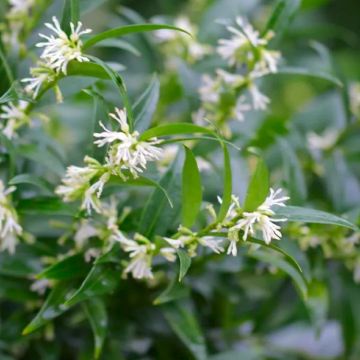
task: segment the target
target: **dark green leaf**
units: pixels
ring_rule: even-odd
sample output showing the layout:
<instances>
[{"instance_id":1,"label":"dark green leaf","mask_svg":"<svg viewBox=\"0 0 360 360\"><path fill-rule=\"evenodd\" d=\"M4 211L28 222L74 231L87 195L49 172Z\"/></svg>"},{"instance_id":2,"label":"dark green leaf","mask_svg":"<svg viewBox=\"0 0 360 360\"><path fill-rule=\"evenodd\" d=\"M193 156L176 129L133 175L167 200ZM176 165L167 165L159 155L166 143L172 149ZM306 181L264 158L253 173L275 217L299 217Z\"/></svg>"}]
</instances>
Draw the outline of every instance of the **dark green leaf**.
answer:
<instances>
[{"instance_id":1,"label":"dark green leaf","mask_svg":"<svg viewBox=\"0 0 360 360\"><path fill-rule=\"evenodd\" d=\"M71 298L66 301L65 305L69 307L74 305L78 303L91 298L95 296L111 293L115 290L120 280L121 276L120 270L116 268L113 264L104 263L104 264L95 265L91 270L81 285L79 289L75 292Z\"/></svg>"},{"instance_id":2,"label":"dark green leaf","mask_svg":"<svg viewBox=\"0 0 360 360\"><path fill-rule=\"evenodd\" d=\"M189 288L184 285L185 284L177 282L177 277L174 277L167 287L154 301L154 305L161 305L170 302L189 297L190 293L190 292Z\"/></svg>"},{"instance_id":3,"label":"dark green leaf","mask_svg":"<svg viewBox=\"0 0 360 360\"><path fill-rule=\"evenodd\" d=\"M89 264L85 263L83 255L77 254L79 255L74 255L61 260L47 268L37 275L37 278L43 279L66 280L81 277L87 273L89 269Z\"/></svg>"},{"instance_id":4,"label":"dark green leaf","mask_svg":"<svg viewBox=\"0 0 360 360\"><path fill-rule=\"evenodd\" d=\"M57 198L49 197L37 197L35 198L27 199L23 199L18 202L17 209L19 213L27 214L42 215L53 215L74 216L77 212L77 208L72 205L64 203L61 199Z\"/></svg>"}]
</instances>

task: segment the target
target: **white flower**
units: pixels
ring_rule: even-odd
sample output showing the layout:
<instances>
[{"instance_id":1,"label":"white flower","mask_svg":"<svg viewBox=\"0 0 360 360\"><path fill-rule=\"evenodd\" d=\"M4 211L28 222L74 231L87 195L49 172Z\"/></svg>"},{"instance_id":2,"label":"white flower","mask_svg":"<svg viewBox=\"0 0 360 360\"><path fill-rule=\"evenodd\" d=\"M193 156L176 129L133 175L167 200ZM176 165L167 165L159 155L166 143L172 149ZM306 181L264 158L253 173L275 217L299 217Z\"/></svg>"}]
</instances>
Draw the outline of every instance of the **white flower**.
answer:
<instances>
[{"instance_id":1,"label":"white flower","mask_svg":"<svg viewBox=\"0 0 360 360\"><path fill-rule=\"evenodd\" d=\"M176 250L173 248L170 247L160 248L160 252L163 257L170 262L175 262L176 260Z\"/></svg>"},{"instance_id":2,"label":"white flower","mask_svg":"<svg viewBox=\"0 0 360 360\"><path fill-rule=\"evenodd\" d=\"M8 250L12 255L15 251L15 249L18 238L22 233L22 228L19 224L17 214L11 203L11 201L8 195L14 191L16 187L10 187L6 189L5 188L3 183L0 179L0 250Z\"/></svg>"},{"instance_id":3,"label":"white flower","mask_svg":"<svg viewBox=\"0 0 360 360\"><path fill-rule=\"evenodd\" d=\"M227 28L233 35L231 39L220 39L217 51L232 66L236 64L245 64L249 66L251 70L254 70L255 72L264 74L277 71L277 65L281 56L279 52L267 49L268 41L275 35L271 32L268 32L265 37L261 37L258 31L256 31L244 18L238 17L235 19L239 29L229 25Z\"/></svg>"},{"instance_id":4,"label":"white flower","mask_svg":"<svg viewBox=\"0 0 360 360\"><path fill-rule=\"evenodd\" d=\"M124 271L124 275L131 273L134 279L153 279L153 274L151 268L153 254L152 253L155 248L154 244L148 243L139 243L139 241L134 241L139 239L140 235L135 235L135 239L133 240L128 239L123 236L119 240L121 244L124 251L129 253L130 260L127 266Z\"/></svg>"},{"instance_id":5,"label":"white flower","mask_svg":"<svg viewBox=\"0 0 360 360\"><path fill-rule=\"evenodd\" d=\"M262 204L253 212L243 212L243 218L237 222L237 224L230 229L229 232L235 231L240 229L244 231L243 240L246 241L249 235L254 235L257 229L261 231L264 240L267 245L273 239L281 240L282 235L280 231L281 227L274 223L287 221L288 220L283 218L277 219L270 217L276 214L274 212L271 208L273 206L285 206L284 202L290 198L286 197L276 197L281 193L281 189L276 190L270 189L270 194Z\"/></svg>"},{"instance_id":6,"label":"white flower","mask_svg":"<svg viewBox=\"0 0 360 360\"><path fill-rule=\"evenodd\" d=\"M131 133L127 121L126 109L122 110L116 108L114 113L109 114L112 118L118 122L120 126L120 131L112 131L108 129L100 122L100 126L103 128L104 132L93 134L98 139L94 143L100 147L104 146L106 144L112 144L108 151L107 158L107 163L112 167L119 167L123 169L128 169L132 174L135 177L146 168L147 162L160 159L162 154L162 150L156 146L160 142L155 138L148 141L139 141L139 133L135 131Z\"/></svg>"},{"instance_id":7,"label":"white flower","mask_svg":"<svg viewBox=\"0 0 360 360\"><path fill-rule=\"evenodd\" d=\"M2 125L1 129L3 133L8 139L12 139L16 134L16 130L25 124L30 122L30 117L26 114L26 110L29 104L28 102L21 100L16 105L12 102L9 102L8 104L1 106L1 110L0 119L6 121L6 126Z\"/></svg>"},{"instance_id":8,"label":"white flower","mask_svg":"<svg viewBox=\"0 0 360 360\"><path fill-rule=\"evenodd\" d=\"M249 91L252 98L253 108L256 110L266 110L267 107L270 102L270 99L259 91L258 87L254 84L251 84L249 87Z\"/></svg>"},{"instance_id":9,"label":"white flower","mask_svg":"<svg viewBox=\"0 0 360 360\"><path fill-rule=\"evenodd\" d=\"M90 33L90 29L81 30L82 26L80 21L76 26L70 22L71 32L69 36L61 29L59 22L56 17L52 17L53 24L47 22L45 26L54 32L56 36L52 35L48 36L43 34L38 34L47 41L41 42L35 46L44 48L40 58L44 59L49 66L58 72L63 72L66 76L68 63L73 60L76 60L80 62L85 62L90 60L82 54L82 42L80 38L82 35Z\"/></svg>"},{"instance_id":10,"label":"white flower","mask_svg":"<svg viewBox=\"0 0 360 360\"><path fill-rule=\"evenodd\" d=\"M28 83L25 87L25 91L33 95L34 100L38 95L40 90L43 85L53 82L56 77L56 71L45 62L39 61L36 67L30 68L30 73L31 77L22 79L21 82Z\"/></svg>"},{"instance_id":11,"label":"white flower","mask_svg":"<svg viewBox=\"0 0 360 360\"><path fill-rule=\"evenodd\" d=\"M104 186L109 179L110 177L109 173L104 173L100 178L100 179L93 184L85 191L84 198L81 208L86 209L88 214L91 214L92 209L93 209L98 213L102 212L101 211L101 204L99 200L100 197L102 193L103 189Z\"/></svg>"},{"instance_id":12,"label":"white flower","mask_svg":"<svg viewBox=\"0 0 360 360\"><path fill-rule=\"evenodd\" d=\"M238 231L236 228L234 232L233 228L228 231L228 238L230 242L230 243L227 250L227 255L237 256L237 243L239 239L238 236Z\"/></svg>"},{"instance_id":13,"label":"white flower","mask_svg":"<svg viewBox=\"0 0 360 360\"><path fill-rule=\"evenodd\" d=\"M84 255L85 262L89 263L93 259L94 259L98 258L101 254L101 250L96 248L91 248L87 250Z\"/></svg>"},{"instance_id":14,"label":"white flower","mask_svg":"<svg viewBox=\"0 0 360 360\"><path fill-rule=\"evenodd\" d=\"M223 241L221 238L220 240L211 236L207 236L199 239L199 243L204 246L209 248L214 252L218 254L222 253L224 250L224 249L221 245Z\"/></svg>"}]
</instances>

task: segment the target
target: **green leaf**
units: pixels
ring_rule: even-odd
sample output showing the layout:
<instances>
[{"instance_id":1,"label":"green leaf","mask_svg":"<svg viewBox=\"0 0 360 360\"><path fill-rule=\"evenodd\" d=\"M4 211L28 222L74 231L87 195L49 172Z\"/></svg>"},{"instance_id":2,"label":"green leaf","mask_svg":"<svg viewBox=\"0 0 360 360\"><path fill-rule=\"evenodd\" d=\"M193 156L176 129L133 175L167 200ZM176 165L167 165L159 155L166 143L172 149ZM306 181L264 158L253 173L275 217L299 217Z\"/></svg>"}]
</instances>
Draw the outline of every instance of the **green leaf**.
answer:
<instances>
[{"instance_id":1,"label":"green leaf","mask_svg":"<svg viewBox=\"0 0 360 360\"><path fill-rule=\"evenodd\" d=\"M12 83L12 84L9 88L0 98L0 104L7 103L13 101L24 100L29 102L33 102L33 99L27 95L22 92L24 92L20 85L18 81L16 81Z\"/></svg>"},{"instance_id":2,"label":"green leaf","mask_svg":"<svg viewBox=\"0 0 360 360\"><path fill-rule=\"evenodd\" d=\"M312 223L333 225L340 226L352 229L356 231L359 229L356 225L345 219L329 213L317 210L306 208L294 206L286 206L284 207L277 207L275 211L278 216L284 217L288 219L288 221L308 223Z\"/></svg>"},{"instance_id":3,"label":"green leaf","mask_svg":"<svg viewBox=\"0 0 360 360\"><path fill-rule=\"evenodd\" d=\"M217 220L220 222L224 219L228 211L229 207L231 203L232 189L232 176L231 163L229 153L227 146L224 144L221 146L223 147L224 165L224 175L223 182L224 186L221 206L219 211L218 218Z\"/></svg>"},{"instance_id":4,"label":"green leaf","mask_svg":"<svg viewBox=\"0 0 360 360\"><path fill-rule=\"evenodd\" d=\"M128 121L130 128L130 130L132 130L134 125L134 121L132 107L128 96L126 86L124 81L120 75L116 72L107 64L100 59L96 57L88 55L89 59L103 68L115 85L119 91L125 107L127 111Z\"/></svg>"},{"instance_id":5,"label":"green leaf","mask_svg":"<svg viewBox=\"0 0 360 360\"><path fill-rule=\"evenodd\" d=\"M153 304L156 305L161 305L170 302L185 298L189 298L190 292L189 288L184 285L185 284L177 282L177 277L174 277L165 290L154 300Z\"/></svg>"},{"instance_id":6,"label":"green leaf","mask_svg":"<svg viewBox=\"0 0 360 360\"><path fill-rule=\"evenodd\" d=\"M295 152L289 143L285 139L280 139L279 142L284 166L284 170L286 181L286 188L288 189L290 198L292 203L296 205L302 205L306 199L307 195L306 183L304 175L299 161Z\"/></svg>"},{"instance_id":7,"label":"green leaf","mask_svg":"<svg viewBox=\"0 0 360 360\"><path fill-rule=\"evenodd\" d=\"M95 264L81 285L79 289L75 292L71 298L66 301L65 305L69 307L95 296L111 293L115 290L119 282L120 278L120 271L113 264L107 263L96 265Z\"/></svg>"},{"instance_id":8,"label":"green leaf","mask_svg":"<svg viewBox=\"0 0 360 360\"><path fill-rule=\"evenodd\" d=\"M53 215L74 216L78 211L77 207L69 204L64 203L61 199L52 197L35 197L37 198L23 199L18 202L17 209L18 212L23 214L44 215Z\"/></svg>"},{"instance_id":9,"label":"green leaf","mask_svg":"<svg viewBox=\"0 0 360 360\"><path fill-rule=\"evenodd\" d=\"M304 275L300 272L298 268L294 266L292 262L290 262L285 258L274 252L266 251L260 249L256 249L258 250L252 251L247 253L247 256L251 257L258 260L269 264L283 271L290 276L294 283L294 284L302 298L305 300L307 299L308 291L307 283Z\"/></svg>"},{"instance_id":10,"label":"green leaf","mask_svg":"<svg viewBox=\"0 0 360 360\"><path fill-rule=\"evenodd\" d=\"M9 181L9 185L28 184L34 185L42 190L48 195L52 195L53 193L51 185L44 179L34 175L30 174L21 174L14 177Z\"/></svg>"},{"instance_id":11,"label":"green leaf","mask_svg":"<svg viewBox=\"0 0 360 360\"><path fill-rule=\"evenodd\" d=\"M65 171L65 167L59 158L51 151L46 147L42 146L38 146L35 144L27 144L25 145L20 145L15 149L17 154L28 159L40 164L46 167L57 175L62 176Z\"/></svg>"},{"instance_id":12,"label":"green leaf","mask_svg":"<svg viewBox=\"0 0 360 360\"><path fill-rule=\"evenodd\" d=\"M171 194L173 205L172 209L168 207L166 198L163 192L157 188L150 196L142 212L139 227L139 233L143 234L148 237L150 237L155 233L158 235L164 235L169 227L173 226L180 212L181 194L181 162L182 158L179 154L174 162L169 168L160 181L161 187Z\"/></svg>"},{"instance_id":13,"label":"green leaf","mask_svg":"<svg viewBox=\"0 0 360 360\"><path fill-rule=\"evenodd\" d=\"M204 127L189 123L184 123L181 122L177 123L173 123L163 124L156 127L151 128L142 133L139 140L145 141L151 138L155 137L175 135L184 134L188 134L203 133L212 135L216 137L218 136L212 131Z\"/></svg>"},{"instance_id":14,"label":"green leaf","mask_svg":"<svg viewBox=\"0 0 360 360\"><path fill-rule=\"evenodd\" d=\"M95 344L94 349L94 358L99 359L101 354L104 343L107 335L108 323L108 318L105 305L103 301L99 298L90 299L84 303L84 310L90 323L94 336L94 340Z\"/></svg>"},{"instance_id":15,"label":"green leaf","mask_svg":"<svg viewBox=\"0 0 360 360\"><path fill-rule=\"evenodd\" d=\"M148 186L155 187L161 191L165 196L170 206L173 207L173 204L169 194L167 190L157 182L149 178L144 177L140 176L137 178L129 178L129 179L125 181L119 177L117 176L111 176L110 181L109 179L108 185L112 185L131 186L142 186L146 187Z\"/></svg>"},{"instance_id":16,"label":"green leaf","mask_svg":"<svg viewBox=\"0 0 360 360\"><path fill-rule=\"evenodd\" d=\"M67 71L67 75L70 76L85 76L98 78L100 79L111 80L111 78L107 72L103 69L103 67L98 64L91 62L83 62L71 61L68 66Z\"/></svg>"},{"instance_id":17,"label":"green leaf","mask_svg":"<svg viewBox=\"0 0 360 360\"><path fill-rule=\"evenodd\" d=\"M152 118L154 114L159 100L160 90L160 83L156 75L154 75L149 85L142 94L139 98L134 105L134 113L136 114L135 119L135 127L140 133L147 129L150 126Z\"/></svg>"},{"instance_id":18,"label":"green leaf","mask_svg":"<svg viewBox=\"0 0 360 360\"><path fill-rule=\"evenodd\" d=\"M80 13L79 0L64 0L64 4L61 22L61 27L68 35L71 33L70 22L71 22L76 26L78 22L80 19Z\"/></svg>"},{"instance_id":19,"label":"green leaf","mask_svg":"<svg viewBox=\"0 0 360 360\"><path fill-rule=\"evenodd\" d=\"M184 277L187 273L191 265L191 258L187 253L187 252L181 249L178 249L177 252L179 259L180 266L179 271L179 282L181 282Z\"/></svg>"},{"instance_id":20,"label":"green leaf","mask_svg":"<svg viewBox=\"0 0 360 360\"><path fill-rule=\"evenodd\" d=\"M250 212L254 211L257 207L263 203L267 196L269 192L269 175L267 167L265 163L262 159L258 159L257 165L255 170L250 180L248 187L244 206L244 210Z\"/></svg>"},{"instance_id":21,"label":"green leaf","mask_svg":"<svg viewBox=\"0 0 360 360\"><path fill-rule=\"evenodd\" d=\"M64 305L66 298L72 290L72 286L67 282L60 282L54 287L45 302L36 316L31 322L23 331L23 335L27 335L33 332L43 326L56 317L68 310L68 307Z\"/></svg>"},{"instance_id":22,"label":"green leaf","mask_svg":"<svg viewBox=\"0 0 360 360\"><path fill-rule=\"evenodd\" d=\"M199 325L196 319L192 313L184 306L178 302L172 302L166 304L162 306L162 310L164 315L170 326L176 334L192 354L197 360L205 360L208 358L206 349L205 340L203 336Z\"/></svg>"},{"instance_id":23,"label":"green leaf","mask_svg":"<svg viewBox=\"0 0 360 360\"><path fill-rule=\"evenodd\" d=\"M190 228L194 223L200 210L201 205L202 201L202 187L200 174L195 157L190 149L184 146L185 150L185 159L183 167L182 178L182 224L186 227Z\"/></svg>"},{"instance_id":24,"label":"green leaf","mask_svg":"<svg viewBox=\"0 0 360 360\"><path fill-rule=\"evenodd\" d=\"M136 25L129 25L116 28L103 32L92 37L86 41L83 46L83 50L89 48L97 43L106 39L112 38L119 37L131 34L151 31L163 29L178 31L182 32L191 36L188 32L182 29L173 26L162 24L138 24Z\"/></svg>"},{"instance_id":25,"label":"green leaf","mask_svg":"<svg viewBox=\"0 0 360 360\"><path fill-rule=\"evenodd\" d=\"M89 264L85 263L84 258L82 254L78 254L65 258L50 266L44 270L36 276L39 280L40 279L67 280L84 276L88 272L89 268Z\"/></svg>"},{"instance_id":26,"label":"green leaf","mask_svg":"<svg viewBox=\"0 0 360 360\"><path fill-rule=\"evenodd\" d=\"M96 47L104 47L115 48L119 49L124 50L136 56L141 56L141 52L135 47L131 44L128 42L118 39L107 39L109 40L105 40L100 43L96 44Z\"/></svg>"},{"instance_id":27,"label":"green leaf","mask_svg":"<svg viewBox=\"0 0 360 360\"><path fill-rule=\"evenodd\" d=\"M262 31L262 36L263 36L270 31L274 31L276 35L280 36L286 31L299 9L301 4L301 0L281 0L277 2L277 3L267 23L263 32Z\"/></svg>"},{"instance_id":28,"label":"green leaf","mask_svg":"<svg viewBox=\"0 0 360 360\"><path fill-rule=\"evenodd\" d=\"M312 70L303 68L293 67L280 67L277 73L275 74L293 75L302 76L324 80L330 83L339 87L343 87L343 85L341 81L335 76L329 73L323 72L316 70Z\"/></svg>"},{"instance_id":29,"label":"green leaf","mask_svg":"<svg viewBox=\"0 0 360 360\"><path fill-rule=\"evenodd\" d=\"M7 76L9 84L13 84L14 82L14 77L10 66L4 52L3 47L1 40L0 41L0 63L4 69L5 71L6 76ZM2 81L4 81L3 79Z\"/></svg>"}]
</instances>

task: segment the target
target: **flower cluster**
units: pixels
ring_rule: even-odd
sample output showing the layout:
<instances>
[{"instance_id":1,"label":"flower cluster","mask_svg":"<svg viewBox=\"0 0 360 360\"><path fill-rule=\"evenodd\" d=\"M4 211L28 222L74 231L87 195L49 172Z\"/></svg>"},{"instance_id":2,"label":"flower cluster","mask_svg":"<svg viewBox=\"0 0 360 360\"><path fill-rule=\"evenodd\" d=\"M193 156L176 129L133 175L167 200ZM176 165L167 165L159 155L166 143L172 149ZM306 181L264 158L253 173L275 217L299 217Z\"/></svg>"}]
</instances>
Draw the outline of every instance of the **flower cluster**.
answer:
<instances>
[{"instance_id":1,"label":"flower cluster","mask_svg":"<svg viewBox=\"0 0 360 360\"><path fill-rule=\"evenodd\" d=\"M270 188L270 194L260 206L253 212L245 212L241 209L238 199L234 196L225 218L221 223L215 222L211 224L208 231L194 232L184 226L180 226L177 233L172 237L163 237L160 241L152 242L141 234L136 234L131 238L120 231L118 223L122 221L124 215L118 220L115 202L110 206L104 204L104 210L101 214L107 221L106 227L95 225L90 219L84 220L78 228L74 238L79 248L83 248L87 240L93 236L102 238L108 244L107 249L115 243L119 243L122 249L128 256L128 260L125 260L124 273L125 278L130 273L134 279L153 279L153 261L156 256L160 256L170 262L175 262L178 249L184 250L191 257L197 257L199 246L209 250L214 253L220 254L225 252L224 242L228 242L227 249L227 255L236 256L239 239L239 232L243 233L242 240L246 241L250 235L257 236L256 232L259 231L265 243L269 244L272 240L280 240L282 236L280 228L276 223L286 221L286 219L275 217L274 206L285 206L286 196L280 196L281 189L275 191ZM91 251L91 256L98 256L102 252L90 247L84 254L87 260ZM125 218L129 212L125 211Z\"/></svg>"},{"instance_id":2,"label":"flower cluster","mask_svg":"<svg viewBox=\"0 0 360 360\"><path fill-rule=\"evenodd\" d=\"M22 233L22 227L19 225L17 213L11 203L10 194L15 191L15 187L10 187L6 189L2 181L0 179L0 250L8 250L9 253L15 253L15 247L19 237Z\"/></svg>"},{"instance_id":3,"label":"flower cluster","mask_svg":"<svg viewBox=\"0 0 360 360\"><path fill-rule=\"evenodd\" d=\"M92 209L99 213L102 211L100 199L104 186L109 180L111 175L119 176L126 182L127 177L124 171L127 171L135 178L146 169L147 162L151 161L158 160L162 154L162 150L156 146L160 142L155 138L145 141L139 140L139 134L137 131L131 132L127 119L126 110L116 108L114 113L108 115L120 125L119 131L112 131L106 128L101 121L100 124L104 132L93 134L96 139L94 143L100 147L109 144L105 160L105 164L101 164L96 160L87 156L84 160L87 166L83 167L73 166L69 166L62 185L58 186L55 192L67 202L82 199L82 203L81 208L86 210L90 214Z\"/></svg>"},{"instance_id":4,"label":"flower cluster","mask_svg":"<svg viewBox=\"0 0 360 360\"><path fill-rule=\"evenodd\" d=\"M30 69L31 77L22 80L23 82L27 82L26 90L32 94L34 98L36 98L42 86L51 82L53 82L60 73L67 74L67 68L69 63L74 60L81 62L85 62L90 60L82 54L82 45L81 36L90 33L90 29L82 30L82 23L78 21L77 25L70 23L71 31L69 35L62 29L57 18L53 17L52 19L53 23L46 23L45 26L53 32L53 35L39 34L46 41L37 43L36 46L43 49L37 66Z\"/></svg>"},{"instance_id":5,"label":"flower cluster","mask_svg":"<svg viewBox=\"0 0 360 360\"><path fill-rule=\"evenodd\" d=\"M179 56L190 62L194 62L200 60L205 56L210 53L211 49L208 45L201 44L196 40L197 36L197 30L196 26L192 24L188 18L184 16L179 16L181 17L176 18L173 25L188 32L191 36L187 35L183 33L174 31L169 29L163 29L159 30L155 33L157 41L162 44L164 49L164 53Z\"/></svg>"},{"instance_id":6,"label":"flower cluster","mask_svg":"<svg viewBox=\"0 0 360 360\"><path fill-rule=\"evenodd\" d=\"M156 138L154 138L148 141L143 141L139 140L139 133L136 131L131 132L127 120L127 116L126 109L120 109L116 108L114 113L110 113L109 116L117 122L120 127L119 131L112 131L108 129L100 121L100 125L105 132L95 133L94 137L98 140L94 141L97 146L101 147L107 144L111 144L107 151L106 164L110 169L113 174L121 177L126 180L122 170L128 170L135 178L146 168L147 162L161 159L162 150L156 146L160 143Z\"/></svg>"},{"instance_id":7,"label":"flower cluster","mask_svg":"<svg viewBox=\"0 0 360 360\"><path fill-rule=\"evenodd\" d=\"M27 115L26 111L29 104L28 102L21 100L16 103L10 102L8 104L1 106L0 119L4 122L0 126L2 133L9 139L13 139L16 135L16 131L21 127L26 124L30 124L31 120L29 116Z\"/></svg>"},{"instance_id":8,"label":"flower cluster","mask_svg":"<svg viewBox=\"0 0 360 360\"><path fill-rule=\"evenodd\" d=\"M280 58L280 52L267 49L270 39L275 35L269 31L265 36L261 36L245 19L239 17L235 20L239 28L228 26L227 28L232 34L231 39L220 39L217 51L222 58L227 61L233 71L229 72L221 69L217 70L215 76L211 76L207 74L203 75L203 83L199 90L200 95L202 102L201 108L195 116L195 121L201 121L205 118L216 126L222 129L225 136L230 136L230 131L226 123L230 119L234 119L240 121L244 121L244 113L251 110L265 110L270 102L270 99L261 92L256 84L256 80L268 74L277 72L278 63Z\"/></svg>"}]
</instances>

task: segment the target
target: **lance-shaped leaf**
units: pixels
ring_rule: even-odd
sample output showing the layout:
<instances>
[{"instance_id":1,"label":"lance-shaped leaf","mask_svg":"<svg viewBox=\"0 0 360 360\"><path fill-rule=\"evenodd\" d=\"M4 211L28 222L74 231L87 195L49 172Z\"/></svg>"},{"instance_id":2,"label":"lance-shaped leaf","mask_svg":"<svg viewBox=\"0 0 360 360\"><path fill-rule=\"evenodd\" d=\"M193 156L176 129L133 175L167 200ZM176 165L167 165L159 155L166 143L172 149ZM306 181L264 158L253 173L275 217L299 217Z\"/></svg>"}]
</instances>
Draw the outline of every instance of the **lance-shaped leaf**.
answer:
<instances>
[{"instance_id":1,"label":"lance-shaped leaf","mask_svg":"<svg viewBox=\"0 0 360 360\"><path fill-rule=\"evenodd\" d=\"M102 299L98 298L92 298L84 303L84 310L89 321L94 335L94 358L99 360L101 353L102 349L106 338L108 325L108 318L105 305Z\"/></svg>"},{"instance_id":2,"label":"lance-shaped leaf","mask_svg":"<svg viewBox=\"0 0 360 360\"><path fill-rule=\"evenodd\" d=\"M78 254L66 258L52 265L44 270L36 276L39 279L43 279L66 280L76 278L86 275L89 270L89 264L86 263L82 254Z\"/></svg>"},{"instance_id":3,"label":"lance-shaped leaf","mask_svg":"<svg viewBox=\"0 0 360 360\"><path fill-rule=\"evenodd\" d=\"M205 340L203 336L199 325L195 317L191 311L179 302L172 302L166 304L162 306L162 310L164 315L170 326L176 334L192 354L196 360L204 360L208 358L206 349Z\"/></svg>"},{"instance_id":4,"label":"lance-shaped leaf","mask_svg":"<svg viewBox=\"0 0 360 360\"><path fill-rule=\"evenodd\" d=\"M184 226L189 228L193 225L200 210L202 199L202 190L200 173L197 164L195 157L190 149L184 146L185 150L185 159L183 167L182 178L182 223Z\"/></svg>"},{"instance_id":5,"label":"lance-shaped leaf","mask_svg":"<svg viewBox=\"0 0 360 360\"><path fill-rule=\"evenodd\" d=\"M217 137L216 133L204 127L189 123L184 123L178 122L180 123L172 123L160 125L156 127L151 128L147 130L141 134L140 139L144 141L154 137L167 136L185 134L196 134L196 133L213 135L213 136Z\"/></svg>"},{"instance_id":6,"label":"lance-shaped leaf","mask_svg":"<svg viewBox=\"0 0 360 360\"><path fill-rule=\"evenodd\" d=\"M224 144L221 146L223 147L224 165L224 171L223 182L224 186L223 190L222 201L220 209L218 216L218 221L222 221L225 217L228 211L229 207L231 203L232 189L232 176L231 163L229 154L227 146Z\"/></svg>"},{"instance_id":7,"label":"lance-shaped leaf","mask_svg":"<svg viewBox=\"0 0 360 360\"><path fill-rule=\"evenodd\" d=\"M30 174L21 174L14 177L9 181L9 185L30 184L35 186L42 190L47 194L45 195L52 195L53 193L51 185L44 179L34 175Z\"/></svg>"},{"instance_id":8,"label":"lance-shaped leaf","mask_svg":"<svg viewBox=\"0 0 360 360\"><path fill-rule=\"evenodd\" d=\"M290 221L308 223L335 225L344 227L352 229L356 231L359 229L356 225L345 219L329 213L322 211L306 208L294 206L286 206L284 207L276 207L275 211L277 215L287 218L289 222Z\"/></svg>"},{"instance_id":9,"label":"lance-shaped leaf","mask_svg":"<svg viewBox=\"0 0 360 360\"><path fill-rule=\"evenodd\" d=\"M269 175L268 170L265 163L262 159L258 159L257 165L249 183L245 200L244 210L250 212L256 210L257 207L263 203L267 196L269 192Z\"/></svg>"},{"instance_id":10,"label":"lance-shaped leaf","mask_svg":"<svg viewBox=\"0 0 360 360\"><path fill-rule=\"evenodd\" d=\"M307 300L308 290L307 282L302 272L291 262L287 258L282 256L278 254L273 251L266 251L259 249L255 251L248 252L247 255L248 256L271 265L281 270L290 276L293 281L296 288L303 299Z\"/></svg>"},{"instance_id":11,"label":"lance-shaped leaf","mask_svg":"<svg viewBox=\"0 0 360 360\"><path fill-rule=\"evenodd\" d=\"M177 249L177 254L179 258L179 281L180 283L188 271L191 265L191 258L187 253L187 252L181 249Z\"/></svg>"},{"instance_id":12,"label":"lance-shaped leaf","mask_svg":"<svg viewBox=\"0 0 360 360\"><path fill-rule=\"evenodd\" d=\"M92 37L85 42L82 49L86 49L90 47L103 40L111 38L115 38L131 34L138 33L146 32L164 29L178 31L182 32L187 35L192 36L188 32L184 30L170 25L160 24L139 24L135 25L129 25L116 28L108 30L104 32L98 34Z\"/></svg>"},{"instance_id":13,"label":"lance-shaped leaf","mask_svg":"<svg viewBox=\"0 0 360 360\"><path fill-rule=\"evenodd\" d=\"M145 130L149 127L157 105L159 99L160 91L160 83L157 77L154 75L149 85L142 94L139 98L134 105L135 121L135 129L142 133Z\"/></svg>"},{"instance_id":14,"label":"lance-shaped leaf","mask_svg":"<svg viewBox=\"0 0 360 360\"><path fill-rule=\"evenodd\" d=\"M120 280L120 272L118 268L112 264L106 263L96 265L92 268L88 275L83 282L78 290L74 293L72 297L66 301L65 306L72 306L80 302L96 296L112 293L116 288Z\"/></svg>"},{"instance_id":15,"label":"lance-shaped leaf","mask_svg":"<svg viewBox=\"0 0 360 360\"><path fill-rule=\"evenodd\" d=\"M23 335L27 335L43 326L53 319L65 312L69 307L63 304L71 293L73 288L73 283L65 282L60 282L54 287L45 302L36 316L31 322L23 331Z\"/></svg>"},{"instance_id":16,"label":"lance-shaped leaf","mask_svg":"<svg viewBox=\"0 0 360 360\"><path fill-rule=\"evenodd\" d=\"M190 293L190 289L182 283L177 282L177 276L172 279L172 280L167 287L154 301L154 305L161 305L170 302L178 300L189 297Z\"/></svg>"}]
</instances>

